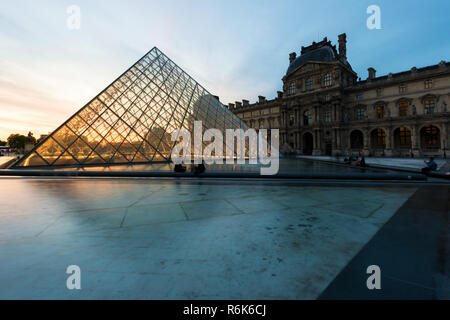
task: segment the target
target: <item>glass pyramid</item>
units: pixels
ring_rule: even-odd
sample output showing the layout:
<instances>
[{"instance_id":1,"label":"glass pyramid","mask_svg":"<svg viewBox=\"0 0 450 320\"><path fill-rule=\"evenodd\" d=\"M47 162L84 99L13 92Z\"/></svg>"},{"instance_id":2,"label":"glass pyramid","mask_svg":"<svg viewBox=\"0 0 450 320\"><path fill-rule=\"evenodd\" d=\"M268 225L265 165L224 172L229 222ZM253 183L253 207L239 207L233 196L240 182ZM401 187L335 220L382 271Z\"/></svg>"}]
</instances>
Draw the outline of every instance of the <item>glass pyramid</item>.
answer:
<instances>
[{"instance_id":1,"label":"glass pyramid","mask_svg":"<svg viewBox=\"0 0 450 320\"><path fill-rule=\"evenodd\" d=\"M155 47L110 85L39 144L28 154L18 161L13 167L60 166L154 162L169 161L172 149L175 143L171 141L172 132L183 127L192 133L194 121L203 121L203 130L214 128L221 130L241 128L247 130L246 124L237 117L157 48Z\"/></svg>"}]
</instances>

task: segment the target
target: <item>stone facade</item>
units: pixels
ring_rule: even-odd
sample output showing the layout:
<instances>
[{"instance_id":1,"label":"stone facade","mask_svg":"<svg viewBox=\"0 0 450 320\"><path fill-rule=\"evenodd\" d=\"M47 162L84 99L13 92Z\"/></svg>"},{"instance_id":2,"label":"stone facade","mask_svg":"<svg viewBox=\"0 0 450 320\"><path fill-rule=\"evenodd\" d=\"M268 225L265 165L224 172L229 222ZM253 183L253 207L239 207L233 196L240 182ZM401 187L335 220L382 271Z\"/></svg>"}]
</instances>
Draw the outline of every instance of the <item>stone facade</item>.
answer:
<instances>
[{"instance_id":1,"label":"stone facade","mask_svg":"<svg viewBox=\"0 0 450 320\"><path fill-rule=\"evenodd\" d=\"M339 155L353 153L382 156L445 156L449 147L450 127L450 64L443 61L438 64L422 68L416 68L403 72L377 77L375 69L369 67L367 80L360 80L347 60L346 35L339 35L339 51L326 39L307 47L303 47L299 56L294 53L289 54L289 68L283 79L283 89L274 100L267 100L260 95L258 102L250 104L247 99L227 106L252 128L280 129L280 137L281 151L318 155Z\"/></svg>"}]
</instances>

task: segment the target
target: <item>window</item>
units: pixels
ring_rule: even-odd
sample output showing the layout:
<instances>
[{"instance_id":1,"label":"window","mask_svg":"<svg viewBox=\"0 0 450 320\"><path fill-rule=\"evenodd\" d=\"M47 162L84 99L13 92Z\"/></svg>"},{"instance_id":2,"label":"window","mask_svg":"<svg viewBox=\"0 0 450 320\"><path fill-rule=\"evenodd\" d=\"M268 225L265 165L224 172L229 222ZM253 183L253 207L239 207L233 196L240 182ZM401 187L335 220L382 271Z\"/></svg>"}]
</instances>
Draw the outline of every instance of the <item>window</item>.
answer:
<instances>
[{"instance_id":1,"label":"window","mask_svg":"<svg viewBox=\"0 0 450 320\"><path fill-rule=\"evenodd\" d=\"M408 114L408 103L406 102L402 102L400 103L399 104L399 116L407 116Z\"/></svg>"},{"instance_id":2,"label":"window","mask_svg":"<svg viewBox=\"0 0 450 320\"><path fill-rule=\"evenodd\" d=\"M292 126L294 125L295 121L295 119L294 114L290 114L289 117L289 125Z\"/></svg>"},{"instance_id":3,"label":"window","mask_svg":"<svg viewBox=\"0 0 450 320\"><path fill-rule=\"evenodd\" d=\"M350 143L351 149L362 149L364 146L364 141L363 134L362 132L358 130L355 130L351 132L350 137Z\"/></svg>"},{"instance_id":4,"label":"window","mask_svg":"<svg viewBox=\"0 0 450 320\"><path fill-rule=\"evenodd\" d=\"M384 147L386 144L386 135L384 130L379 128L374 131L374 142L375 146L381 147L382 146Z\"/></svg>"},{"instance_id":5,"label":"window","mask_svg":"<svg viewBox=\"0 0 450 320\"><path fill-rule=\"evenodd\" d=\"M365 112L364 108L357 108L356 111L356 119L359 120L364 120L365 118Z\"/></svg>"},{"instance_id":6,"label":"window","mask_svg":"<svg viewBox=\"0 0 450 320\"><path fill-rule=\"evenodd\" d=\"M406 85L403 84L399 86L399 93L401 94L406 93Z\"/></svg>"},{"instance_id":7,"label":"window","mask_svg":"<svg viewBox=\"0 0 450 320\"><path fill-rule=\"evenodd\" d=\"M331 74L330 73L326 73L328 74L325 74L324 79L324 86L331 86L332 82Z\"/></svg>"},{"instance_id":8,"label":"window","mask_svg":"<svg viewBox=\"0 0 450 320\"><path fill-rule=\"evenodd\" d=\"M306 127L307 126L311 125L312 121L312 117L311 112L310 110L306 110L303 115L303 123Z\"/></svg>"},{"instance_id":9,"label":"window","mask_svg":"<svg viewBox=\"0 0 450 320\"><path fill-rule=\"evenodd\" d=\"M400 127L399 130L399 146L410 146L411 142L411 132L408 128L404 127Z\"/></svg>"},{"instance_id":10,"label":"window","mask_svg":"<svg viewBox=\"0 0 450 320\"><path fill-rule=\"evenodd\" d=\"M433 99L429 99L424 101L424 114L433 114L435 111L435 101Z\"/></svg>"},{"instance_id":11,"label":"window","mask_svg":"<svg viewBox=\"0 0 450 320\"><path fill-rule=\"evenodd\" d=\"M384 105L379 105L376 107L377 113L377 119L383 119L385 116L385 110Z\"/></svg>"},{"instance_id":12,"label":"window","mask_svg":"<svg viewBox=\"0 0 450 320\"><path fill-rule=\"evenodd\" d=\"M362 100L363 95L361 94L363 93L358 93L355 95L355 99L358 100Z\"/></svg>"},{"instance_id":13,"label":"window","mask_svg":"<svg viewBox=\"0 0 450 320\"><path fill-rule=\"evenodd\" d=\"M295 92L295 83L293 82L292 81L289 85L289 94L294 94Z\"/></svg>"},{"instance_id":14,"label":"window","mask_svg":"<svg viewBox=\"0 0 450 320\"><path fill-rule=\"evenodd\" d=\"M309 79L306 79L305 85L306 91L308 91L312 90L312 78L307 78Z\"/></svg>"},{"instance_id":15,"label":"window","mask_svg":"<svg viewBox=\"0 0 450 320\"><path fill-rule=\"evenodd\" d=\"M330 109L326 109L324 112L324 121L327 122L331 122L331 111Z\"/></svg>"},{"instance_id":16,"label":"window","mask_svg":"<svg viewBox=\"0 0 450 320\"><path fill-rule=\"evenodd\" d=\"M378 97L382 96L382 88L377 88L376 91L377 98Z\"/></svg>"},{"instance_id":17,"label":"window","mask_svg":"<svg viewBox=\"0 0 450 320\"><path fill-rule=\"evenodd\" d=\"M440 133L438 128L430 125L423 128L422 127L421 134L422 147L425 148L431 148L429 149L439 148L440 144Z\"/></svg>"},{"instance_id":18,"label":"window","mask_svg":"<svg viewBox=\"0 0 450 320\"><path fill-rule=\"evenodd\" d=\"M432 79L427 79L429 80L425 80L424 85L425 89L431 89L432 87Z\"/></svg>"}]
</instances>

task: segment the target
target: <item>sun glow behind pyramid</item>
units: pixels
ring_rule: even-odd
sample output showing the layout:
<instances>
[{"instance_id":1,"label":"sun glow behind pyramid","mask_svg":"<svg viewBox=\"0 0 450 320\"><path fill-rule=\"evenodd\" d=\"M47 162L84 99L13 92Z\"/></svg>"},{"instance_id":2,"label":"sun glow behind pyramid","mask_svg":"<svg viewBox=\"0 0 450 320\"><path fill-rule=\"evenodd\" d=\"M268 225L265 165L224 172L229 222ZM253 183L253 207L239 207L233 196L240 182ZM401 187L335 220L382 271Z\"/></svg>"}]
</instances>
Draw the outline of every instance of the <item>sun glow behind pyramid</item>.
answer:
<instances>
[{"instance_id":1,"label":"sun glow behind pyramid","mask_svg":"<svg viewBox=\"0 0 450 320\"><path fill-rule=\"evenodd\" d=\"M204 129L216 128L222 131L226 129L247 129L246 125L192 78L159 50L155 47L109 86L38 145L28 154L13 166L18 167L53 166L104 164L122 164L169 161L174 142L170 140L175 129L184 128L192 132L194 121L202 121Z\"/></svg>"}]
</instances>

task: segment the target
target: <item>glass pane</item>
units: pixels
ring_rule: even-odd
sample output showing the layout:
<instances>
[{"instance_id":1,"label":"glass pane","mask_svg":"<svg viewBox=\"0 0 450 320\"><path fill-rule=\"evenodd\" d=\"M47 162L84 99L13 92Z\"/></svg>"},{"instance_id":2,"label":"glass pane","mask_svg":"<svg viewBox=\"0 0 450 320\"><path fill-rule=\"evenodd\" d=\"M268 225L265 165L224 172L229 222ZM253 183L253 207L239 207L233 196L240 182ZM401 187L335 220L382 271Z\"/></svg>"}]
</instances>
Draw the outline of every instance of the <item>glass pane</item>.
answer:
<instances>
[{"instance_id":1,"label":"glass pane","mask_svg":"<svg viewBox=\"0 0 450 320\"><path fill-rule=\"evenodd\" d=\"M20 164L19 165L20 167L37 166L46 166L49 164L44 160L35 152L26 157L25 160Z\"/></svg>"},{"instance_id":2,"label":"glass pane","mask_svg":"<svg viewBox=\"0 0 450 320\"><path fill-rule=\"evenodd\" d=\"M78 137L74 132L64 125L63 127L58 130L53 136L53 140L54 139L64 148L68 148Z\"/></svg>"},{"instance_id":3,"label":"glass pane","mask_svg":"<svg viewBox=\"0 0 450 320\"><path fill-rule=\"evenodd\" d=\"M68 152L64 152L53 164L54 165L74 165L79 164Z\"/></svg>"}]
</instances>

